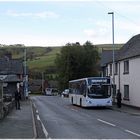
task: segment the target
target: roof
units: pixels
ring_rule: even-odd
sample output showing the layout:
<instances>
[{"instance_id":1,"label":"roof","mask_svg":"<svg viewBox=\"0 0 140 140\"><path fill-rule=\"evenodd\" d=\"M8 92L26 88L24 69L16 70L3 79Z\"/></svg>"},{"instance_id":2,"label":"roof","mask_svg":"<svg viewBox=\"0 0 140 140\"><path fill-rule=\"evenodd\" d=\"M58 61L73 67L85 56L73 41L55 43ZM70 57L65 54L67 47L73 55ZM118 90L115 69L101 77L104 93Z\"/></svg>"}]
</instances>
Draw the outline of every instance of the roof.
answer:
<instances>
[{"instance_id":1,"label":"roof","mask_svg":"<svg viewBox=\"0 0 140 140\"><path fill-rule=\"evenodd\" d=\"M137 35L133 37L124 45L123 46L120 50L115 50L115 55L114 53L115 57L115 61L118 61L134 57L139 56L140 56L140 34ZM101 57L101 64L102 68L104 65L105 67L107 63L111 63L112 61L113 56L112 55L112 50L103 50Z\"/></svg>"},{"instance_id":2,"label":"roof","mask_svg":"<svg viewBox=\"0 0 140 140\"><path fill-rule=\"evenodd\" d=\"M113 51L111 50L103 50L103 51L101 55L101 65L102 67L106 66L107 63L111 63L113 60ZM116 50L114 52L115 59L117 59L118 56L118 52L120 51Z\"/></svg>"},{"instance_id":3,"label":"roof","mask_svg":"<svg viewBox=\"0 0 140 140\"><path fill-rule=\"evenodd\" d=\"M5 59L0 59L0 74L23 74L23 64L22 60L13 59L9 60Z\"/></svg>"},{"instance_id":4,"label":"roof","mask_svg":"<svg viewBox=\"0 0 140 140\"><path fill-rule=\"evenodd\" d=\"M21 82L21 81L17 75L3 75L5 76L1 76L0 79L1 81L6 82Z\"/></svg>"},{"instance_id":5,"label":"roof","mask_svg":"<svg viewBox=\"0 0 140 140\"><path fill-rule=\"evenodd\" d=\"M133 37L120 49L118 58L116 59L119 60L125 59L133 57L140 56L140 34L137 35Z\"/></svg>"}]
</instances>

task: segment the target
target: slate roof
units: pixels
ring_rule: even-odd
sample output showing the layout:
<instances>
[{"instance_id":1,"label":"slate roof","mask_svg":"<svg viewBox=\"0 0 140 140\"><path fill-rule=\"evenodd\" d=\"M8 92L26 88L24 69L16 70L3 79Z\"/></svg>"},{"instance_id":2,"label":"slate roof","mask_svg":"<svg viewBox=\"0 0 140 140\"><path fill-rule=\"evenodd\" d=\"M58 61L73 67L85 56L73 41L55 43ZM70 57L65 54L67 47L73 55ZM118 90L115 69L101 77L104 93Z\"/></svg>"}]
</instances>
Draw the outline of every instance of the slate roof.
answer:
<instances>
[{"instance_id":1,"label":"slate roof","mask_svg":"<svg viewBox=\"0 0 140 140\"><path fill-rule=\"evenodd\" d=\"M102 54L101 55L101 65L102 67L106 66L107 63L111 63L113 60L113 54L112 50L103 50ZM115 61L117 58L118 54L118 50L115 50L114 53Z\"/></svg>"},{"instance_id":2,"label":"slate roof","mask_svg":"<svg viewBox=\"0 0 140 140\"><path fill-rule=\"evenodd\" d=\"M115 50L115 61L118 61L134 57L139 56L140 56L140 34L137 35L133 37L124 45L123 46L120 50ZM111 63L112 61L112 50L105 50L102 52L101 59L101 64L102 68L104 65L105 67L107 63Z\"/></svg>"},{"instance_id":3,"label":"slate roof","mask_svg":"<svg viewBox=\"0 0 140 140\"><path fill-rule=\"evenodd\" d=\"M8 75L5 77L6 78L2 80L5 82L21 82L22 80L21 81L17 75Z\"/></svg>"},{"instance_id":4,"label":"slate roof","mask_svg":"<svg viewBox=\"0 0 140 140\"><path fill-rule=\"evenodd\" d=\"M140 56L140 34L137 35L133 37L120 49L119 54L117 60L121 60L133 57Z\"/></svg>"},{"instance_id":5,"label":"slate roof","mask_svg":"<svg viewBox=\"0 0 140 140\"><path fill-rule=\"evenodd\" d=\"M23 64L22 60L13 59L9 60L5 59L0 59L0 74L23 74Z\"/></svg>"}]
</instances>

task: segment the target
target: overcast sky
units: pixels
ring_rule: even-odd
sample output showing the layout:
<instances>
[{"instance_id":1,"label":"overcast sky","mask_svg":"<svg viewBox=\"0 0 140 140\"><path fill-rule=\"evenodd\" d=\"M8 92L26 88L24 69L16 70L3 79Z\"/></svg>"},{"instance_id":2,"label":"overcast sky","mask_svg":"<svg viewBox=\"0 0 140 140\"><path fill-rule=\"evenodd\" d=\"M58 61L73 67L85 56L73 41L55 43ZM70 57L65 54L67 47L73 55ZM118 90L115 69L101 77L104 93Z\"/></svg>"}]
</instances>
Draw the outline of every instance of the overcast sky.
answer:
<instances>
[{"instance_id":1,"label":"overcast sky","mask_svg":"<svg viewBox=\"0 0 140 140\"><path fill-rule=\"evenodd\" d=\"M49 46L60 46L64 45L69 42L71 43L78 42L81 44L85 43L88 40L95 44L103 44L112 43L112 19L111 15L108 15L108 12L114 12L114 18L115 28L114 26L115 34L115 43L125 43L133 36L140 33L140 1L132 0L108 0L110 1L102 0L70 0L66 2L66 0L41 0L43 1L35 0L22 0L18 1L6 0L0 0L0 44L23 44L28 46L32 45Z\"/></svg>"}]
</instances>

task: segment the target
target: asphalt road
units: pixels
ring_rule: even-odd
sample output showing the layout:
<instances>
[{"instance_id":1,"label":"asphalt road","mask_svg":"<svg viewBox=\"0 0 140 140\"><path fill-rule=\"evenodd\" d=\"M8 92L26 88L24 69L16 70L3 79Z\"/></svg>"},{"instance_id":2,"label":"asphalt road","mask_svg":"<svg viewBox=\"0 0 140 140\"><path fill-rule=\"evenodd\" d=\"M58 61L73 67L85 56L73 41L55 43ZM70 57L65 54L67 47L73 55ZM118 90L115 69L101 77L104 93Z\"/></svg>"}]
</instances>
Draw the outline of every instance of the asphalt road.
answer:
<instances>
[{"instance_id":1,"label":"asphalt road","mask_svg":"<svg viewBox=\"0 0 140 140\"><path fill-rule=\"evenodd\" d=\"M140 137L140 116L134 116L129 114L116 111L109 108L83 108L76 106L71 105L68 98L64 98L56 96L34 96L32 97L31 97L36 107L37 112L39 116L39 120L41 121L42 125L43 132L47 135L49 135L49 138L60 139L113 139L139 139Z\"/></svg>"}]
</instances>

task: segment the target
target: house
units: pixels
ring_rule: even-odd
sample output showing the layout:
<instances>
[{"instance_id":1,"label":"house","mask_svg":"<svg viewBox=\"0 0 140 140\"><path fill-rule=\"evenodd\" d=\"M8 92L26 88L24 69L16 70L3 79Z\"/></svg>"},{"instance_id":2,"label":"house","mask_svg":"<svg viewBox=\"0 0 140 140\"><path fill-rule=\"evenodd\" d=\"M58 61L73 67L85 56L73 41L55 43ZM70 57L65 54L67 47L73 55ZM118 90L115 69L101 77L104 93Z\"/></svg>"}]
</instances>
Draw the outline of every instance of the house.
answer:
<instances>
[{"instance_id":1,"label":"house","mask_svg":"<svg viewBox=\"0 0 140 140\"><path fill-rule=\"evenodd\" d=\"M30 79L29 82L29 90L33 93L42 93L42 89L43 91L44 92L46 88L57 88L58 86L58 82L53 80L47 81L49 80L35 79Z\"/></svg>"},{"instance_id":2,"label":"house","mask_svg":"<svg viewBox=\"0 0 140 140\"><path fill-rule=\"evenodd\" d=\"M120 90L122 94L122 103L128 105L138 107L140 107L140 66L140 34L138 34L130 39L120 50L116 51L115 52L115 57L114 70L115 90L120 89ZM105 76L110 76L112 79L113 77L113 72L112 55L112 51L103 51L101 58L102 75Z\"/></svg>"},{"instance_id":3,"label":"house","mask_svg":"<svg viewBox=\"0 0 140 140\"><path fill-rule=\"evenodd\" d=\"M2 81L3 85L3 92L4 96L9 96L14 97L14 91L18 88L19 84L23 85L24 70L23 67L23 61L18 59L12 59L10 55L10 58L9 56L5 56L5 57L0 59L0 80Z\"/></svg>"},{"instance_id":4,"label":"house","mask_svg":"<svg viewBox=\"0 0 140 140\"><path fill-rule=\"evenodd\" d=\"M49 84L47 80L37 79L30 79L29 82L29 89L31 92L32 93L40 93L44 92L47 87L49 87ZM43 86L43 87L42 88L42 86Z\"/></svg>"},{"instance_id":5,"label":"house","mask_svg":"<svg viewBox=\"0 0 140 140\"><path fill-rule=\"evenodd\" d=\"M41 93L42 91L42 79L30 79L29 82L29 89L31 92L32 93Z\"/></svg>"}]
</instances>

